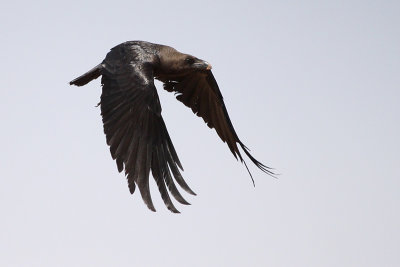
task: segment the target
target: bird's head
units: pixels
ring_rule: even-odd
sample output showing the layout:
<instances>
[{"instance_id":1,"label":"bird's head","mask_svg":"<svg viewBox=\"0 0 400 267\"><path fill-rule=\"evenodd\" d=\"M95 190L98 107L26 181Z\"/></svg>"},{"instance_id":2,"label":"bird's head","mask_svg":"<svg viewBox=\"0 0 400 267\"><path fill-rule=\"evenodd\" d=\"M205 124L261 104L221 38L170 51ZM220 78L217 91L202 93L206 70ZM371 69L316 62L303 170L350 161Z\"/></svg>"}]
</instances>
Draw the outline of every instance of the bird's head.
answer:
<instances>
[{"instance_id":1,"label":"bird's head","mask_svg":"<svg viewBox=\"0 0 400 267\"><path fill-rule=\"evenodd\" d=\"M212 69L211 65L205 61L188 54L181 53L174 49L170 47L166 47L166 48L162 50L159 56L160 64L160 70L163 74L172 75L176 75L180 76L182 75L186 75L192 72L201 71L207 71Z\"/></svg>"}]
</instances>

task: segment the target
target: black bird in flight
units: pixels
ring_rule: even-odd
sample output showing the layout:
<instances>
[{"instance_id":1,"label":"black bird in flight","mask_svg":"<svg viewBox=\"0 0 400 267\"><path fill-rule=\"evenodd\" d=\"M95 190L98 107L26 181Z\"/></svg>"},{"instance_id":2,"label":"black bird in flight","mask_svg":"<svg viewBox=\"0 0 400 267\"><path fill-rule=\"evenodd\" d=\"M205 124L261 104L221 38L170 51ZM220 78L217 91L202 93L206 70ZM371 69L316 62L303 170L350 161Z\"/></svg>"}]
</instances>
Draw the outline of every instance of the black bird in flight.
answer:
<instances>
[{"instance_id":1,"label":"black bird in flight","mask_svg":"<svg viewBox=\"0 0 400 267\"><path fill-rule=\"evenodd\" d=\"M269 175L274 175L270 168L257 161L249 152L248 148L241 142L236 133L227 112L220 90L212 73L210 64L193 56L181 53L171 47L142 41L129 41L113 47L102 62L86 73L71 81L70 85L82 86L102 75L101 112L107 143L110 147L111 157L116 160L119 173L125 170L131 195L133 194L137 185L144 201L150 210L155 211L149 191L149 174L151 170L165 204L172 212L179 213L171 201L168 191L172 194L177 201L183 204L190 204L181 196L172 178L188 193L195 195L184 180L180 172L183 168L172 143L165 124L161 114L161 106L154 82L154 78L163 82L164 89L177 94L176 98L193 111L197 116L202 117L209 128L214 128L222 141L226 142L233 155L247 166L239 152L238 145L256 166Z\"/></svg>"}]
</instances>

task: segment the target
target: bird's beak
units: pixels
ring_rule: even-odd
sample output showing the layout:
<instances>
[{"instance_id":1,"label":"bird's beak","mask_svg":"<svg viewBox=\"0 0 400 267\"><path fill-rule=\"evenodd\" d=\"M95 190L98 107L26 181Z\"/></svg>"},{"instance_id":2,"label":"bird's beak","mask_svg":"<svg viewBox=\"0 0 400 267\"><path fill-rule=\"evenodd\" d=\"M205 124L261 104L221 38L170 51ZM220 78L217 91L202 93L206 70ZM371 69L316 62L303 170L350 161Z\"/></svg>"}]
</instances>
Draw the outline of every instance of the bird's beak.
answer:
<instances>
[{"instance_id":1,"label":"bird's beak","mask_svg":"<svg viewBox=\"0 0 400 267\"><path fill-rule=\"evenodd\" d=\"M211 64L205 61L200 61L198 62L197 62L193 64L196 68L206 70L211 70L212 68Z\"/></svg>"}]
</instances>

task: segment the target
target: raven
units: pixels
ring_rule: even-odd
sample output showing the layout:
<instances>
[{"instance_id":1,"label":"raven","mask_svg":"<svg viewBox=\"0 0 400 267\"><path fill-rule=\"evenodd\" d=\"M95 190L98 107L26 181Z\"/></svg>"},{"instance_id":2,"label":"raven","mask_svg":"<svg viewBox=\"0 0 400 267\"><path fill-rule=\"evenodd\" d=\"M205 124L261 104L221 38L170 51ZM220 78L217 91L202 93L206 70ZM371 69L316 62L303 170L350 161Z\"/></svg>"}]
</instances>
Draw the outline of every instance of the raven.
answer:
<instances>
[{"instance_id":1,"label":"raven","mask_svg":"<svg viewBox=\"0 0 400 267\"><path fill-rule=\"evenodd\" d=\"M183 168L175 150L161 114L161 106L154 82L154 78L161 81L165 90L177 93L176 98L193 111L197 116L202 117L209 128L214 128L222 141L226 142L233 155L247 166L238 149L238 144L253 163L264 172L273 176L271 169L258 161L249 153L249 149L241 142L236 133L229 117L220 91L216 81L211 71L211 65L207 62L188 54L181 53L172 47L141 41L127 41L112 48L101 63L86 73L71 81L70 85L82 86L95 79L101 75L102 91L100 103L102 119L107 143L110 147L111 156L115 160L119 172L125 171L130 191L132 195L137 185L145 203L150 210L155 211L150 194L149 185L149 176L150 170L156 182L163 200L167 208L174 213L179 213L171 201L168 191L172 194L177 201L183 204L189 204L178 191L173 179L189 194L195 195L183 178L180 172Z\"/></svg>"}]
</instances>

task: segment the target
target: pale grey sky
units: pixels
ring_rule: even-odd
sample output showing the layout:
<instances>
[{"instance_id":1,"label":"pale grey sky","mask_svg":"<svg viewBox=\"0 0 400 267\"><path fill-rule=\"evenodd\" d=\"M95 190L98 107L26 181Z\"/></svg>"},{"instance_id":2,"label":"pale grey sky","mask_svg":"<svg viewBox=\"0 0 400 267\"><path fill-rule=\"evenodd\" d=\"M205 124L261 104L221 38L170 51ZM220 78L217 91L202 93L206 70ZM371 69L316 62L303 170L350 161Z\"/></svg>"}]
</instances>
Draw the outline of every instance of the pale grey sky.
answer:
<instances>
[{"instance_id":1,"label":"pale grey sky","mask_svg":"<svg viewBox=\"0 0 400 267\"><path fill-rule=\"evenodd\" d=\"M0 266L305 266L364 266L400 266L400 178L400 87L400 5L397 1L105 1L10 1L3 3L0 17L1 37L0 45L2 88L0 92L1 145L0 162ZM157 83L167 127L185 169L184 178L198 195L194 197L184 194L192 206L176 205L183 214L173 215L164 206L153 181L151 185L157 213L149 211L137 193L130 195L124 175L118 173L105 142L99 109L94 107L98 103L101 91L99 79L82 88L68 86L68 82L100 62L111 47L128 40L143 40L169 45L210 62L237 132L256 158L283 174L275 180L249 164L256 183L254 189L244 166L235 161L226 145L193 114Z\"/></svg>"}]
</instances>

